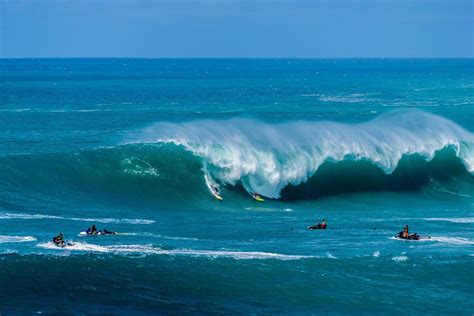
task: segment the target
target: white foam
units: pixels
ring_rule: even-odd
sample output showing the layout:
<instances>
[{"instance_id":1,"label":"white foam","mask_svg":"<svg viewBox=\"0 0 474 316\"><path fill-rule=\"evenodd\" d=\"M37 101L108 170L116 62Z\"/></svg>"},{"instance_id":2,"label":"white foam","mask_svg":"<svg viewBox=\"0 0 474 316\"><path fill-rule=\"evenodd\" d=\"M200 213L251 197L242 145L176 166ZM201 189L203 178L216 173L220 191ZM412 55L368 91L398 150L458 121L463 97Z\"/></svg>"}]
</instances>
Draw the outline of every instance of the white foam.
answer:
<instances>
[{"instance_id":1,"label":"white foam","mask_svg":"<svg viewBox=\"0 0 474 316\"><path fill-rule=\"evenodd\" d=\"M291 212L294 210L290 208L276 208L258 207L245 207L245 210L252 211L258 211L275 212L282 212L280 211L287 212Z\"/></svg>"},{"instance_id":2,"label":"white foam","mask_svg":"<svg viewBox=\"0 0 474 316\"><path fill-rule=\"evenodd\" d=\"M445 221L455 223L474 223L474 218L472 217L465 217L463 218L426 218L423 220L432 221Z\"/></svg>"},{"instance_id":3,"label":"white foam","mask_svg":"<svg viewBox=\"0 0 474 316\"><path fill-rule=\"evenodd\" d=\"M407 256L403 255L399 256L392 257L392 260L396 262L403 262L409 260L409 258Z\"/></svg>"},{"instance_id":4,"label":"white foam","mask_svg":"<svg viewBox=\"0 0 474 316\"><path fill-rule=\"evenodd\" d=\"M155 222L154 220L138 219L131 219L109 218L93 218L71 217L65 217L52 215L40 214L35 214L13 213L0 213L0 219L23 219L27 220L42 219L56 219L76 221L94 222L105 223L114 223L119 224L123 223L128 224L151 224Z\"/></svg>"},{"instance_id":5,"label":"white foam","mask_svg":"<svg viewBox=\"0 0 474 316\"><path fill-rule=\"evenodd\" d=\"M377 93L352 93L354 94L330 95L326 95L322 94L318 95L320 101L325 102L347 103L351 103L372 102L377 100L372 97L373 98L367 98L367 96L372 96L376 94Z\"/></svg>"},{"instance_id":6,"label":"white foam","mask_svg":"<svg viewBox=\"0 0 474 316\"><path fill-rule=\"evenodd\" d=\"M378 258L380 256L380 252L379 251L375 251L373 254L373 258L374 257Z\"/></svg>"},{"instance_id":7,"label":"white foam","mask_svg":"<svg viewBox=\"0 0 474 316\"><path fill-rule=\"evenodd\" d=\"M122 160L122 164L124 168L123 171L125 173L142 176L159 176L159 174L157 170L149 163L148 162L138 158L134 157L133 158L129 158Z\"/></svg>"},{"instance_id":8,"label":"white foam","mask_svg":"<svg viewBox=\"0 0 474 316\"><path fill-rule=\"evenodd\" d=\"M38 240L35 237L31 236L16 236L0 235L0 243L8 243L25 242L29 242Z\"/></svg>"},{"instance_id":9,"label":"white foam","mask_svg":"<svg viewBox=\"0 0 474 316\"><path fill-rule=\"evenodd\" d=\"M297 260L305 258L312 258L312 256L292 255L288 255L275 253L261 252L230 251L199 250L185 249L179 249L177 250L166 251L170 254L177 255L204 256L207 257L227 257L235 259L267 259L290 260Z\"/></svg>"},{"instance_id":10,"label":"white foam","mask_svg":"<svg viewBox=\"0 0 474 316\"><path fill-rule=\"evenodd\" d=\"M327 258L334 259L339 259L337 257L328 252L327 254L326 252Z\"/></svg>"},{"instance_id":11,"label":"white foam","mask_svg":"<svg viewBox=\"0 0 474 316\"><path fill-rule=\"evenodd\" d=\"M186 237L172 236L156 235L154 236L165 239L174 240L187 240L196 241L200 240L198 238L190 237Z\"/></svg>"},{"instance_id":12,"label":"white foam","mask_svg":"<svg viewBox=\"0 0 474 316\"><path fill-rule=\"evenodd\" d=\"M51 242L37 244L38 247L46 249L69 251L90 252L110 253L119 254L132 254L155 255L184 256L219 258L219 257L232 258L238 260L260 259L295 260L306 258L313 258L312 256L292 255L264 252L228 251L230 250L206 250L184 249L172 249L168 250L155 247L148 245L118 245L102 246L90 244L83 242L77 242L70 246L64 247L58 247Z\"/></svg>"},{"instance_id":13,"label":"white foam","mask_svg":"<svg viewBox=\"0 0 474 316\"><path fill-rule=\"evenodd\" d=\"M62 250L75 251L96 252L109 252L109 249L107 247L90 244L83 242L73 242L72 241L73 245L69 245L65 247L60 247L56 246L53 242L47 242L45 243L41 243L37 245L38 247L46 249Z\"/></svg>"},{"instance_id":14,"label":"white foam","mask_svg":"<svg viewBox=\"0 0 474 316\"><path fill-rule=\"evenodd\" d=\"M400 238L393 236L388 239L390 239L405 242L417 242L415 243L422 242L431 241L433 240L429 237L425 236L420 236L420 239L416 240L412 239L406 239Z\"/></svg>"},{"instance_id":15,"label":"white foam","mask_svg":"<svg viewBox=\"0 0 474 316\"><path fill-rule=\"evenodd\" d=\"M0 213L0 219L64 219L63 217L50 215L40 214L32 214L12 213Z\"/></svg>"},{"instance_id":16,"label":"white foam","mask_svg":"<svg viewBox=\"0 0 474 316\"><path fill-rule=\"evenodd\" d=\"M434 236L433 236L431 238L432 241L436 241L438 242L451 244L462 245L474 245L474 241L467 238L457 237Z\"/></svg>"}]
</instances>

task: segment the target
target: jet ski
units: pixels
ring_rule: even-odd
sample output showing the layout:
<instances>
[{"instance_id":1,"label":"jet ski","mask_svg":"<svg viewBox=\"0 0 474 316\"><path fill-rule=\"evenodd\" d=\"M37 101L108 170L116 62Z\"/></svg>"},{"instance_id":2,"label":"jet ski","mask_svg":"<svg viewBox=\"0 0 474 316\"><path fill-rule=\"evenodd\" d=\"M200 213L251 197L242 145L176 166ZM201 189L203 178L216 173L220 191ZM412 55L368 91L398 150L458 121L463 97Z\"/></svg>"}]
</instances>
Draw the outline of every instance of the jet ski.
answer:
<instances>
[{"instance_id":1,"label":"jet ski","mask_svg":"<svg viewBox=\"0 0 474 316\"><path fill-rule=\"evenodd\" d=\"M105 229L101 230L93 232L90 230L86 230L79 233L79 235L83 236L88 235L116 235L117 233L118 232L109 231Z\"/></svg>"},{"instance_id":2,"label":"jet ski","mask_svg":"<svg viewBox=\"0 0 474 316\"><path fill-rule=\"evenodd\" d=\"M65 248L70 246L74 246L76 244L67 241L66 242L60 243L55 243L56 246L61 248Z\"/></svg>"},{"instance_id":3,"label":"jet ski","mask_svg":"<svg viewBox=\"0 0 474 316\"><path fill-rule=\"evenodd\" d=\"M421 236L416 233L409 234L408 237L404 237L403 235L403 231L400 231L396 236L395 234L395 238L403 240L414 240L429 239L432 237L428 236L424 236L426 237Z\"/></svg>"},{"instance_id":4,"label":"jet ski","mask_svg":"<svg viewBox=\"0 0 474 316\"><path fill-rule=\"evenodd\" d=\"M57 247L64 248L70 246L74 246L74 243L68 242L70 241L58 240L53 240L53 242Z\"/></svg>"},{"instance_id":5,"label":"jet ski","mask_svg":"<svg viewBox=\"0 0 474 316\"><path fill-rule=\"evenodd\" d=\"M327 226L326 225L322 225L319 223L320 224L309 226L308 225L307 230L313 230L326 229Z\"/></svg>"}]
</instances>

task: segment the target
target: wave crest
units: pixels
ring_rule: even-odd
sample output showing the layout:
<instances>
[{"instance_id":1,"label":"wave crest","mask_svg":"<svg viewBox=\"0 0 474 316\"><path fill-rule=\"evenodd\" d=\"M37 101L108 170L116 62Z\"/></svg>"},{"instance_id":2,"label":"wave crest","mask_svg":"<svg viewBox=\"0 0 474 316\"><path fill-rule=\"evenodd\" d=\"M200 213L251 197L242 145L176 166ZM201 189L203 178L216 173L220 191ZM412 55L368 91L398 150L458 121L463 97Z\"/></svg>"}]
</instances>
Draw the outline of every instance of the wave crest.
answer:
<instances>
[{"instance_id":1,"label":"wave crest","mask_svg":"<svg viewBox=\"0 0 474 316\"><path fill-rule=\"evenodd\" d=\"M197 156L202 158L204 169L212 178L224 184L234 185L240 182L248 192L258 192L266 197L279 198L283 189L289 185L296 186L308 181L325 163L348 161L357 161L366 162L377 167L386 174L392 174L397 168L404 157L415 155L426 161L431 161L437 152L446 148L451 148L470 173L474 172L474 135L451 121L439 116L419 111L398 111L383 115L371 121L357 124L347 124L332 122L297 122L270 124L252 120L236 119L224 121L198 121L180 124L166 123L158 123L146 129L132 142L147 143L171 143L182 146Z\"/></svg>"}]
</instances>

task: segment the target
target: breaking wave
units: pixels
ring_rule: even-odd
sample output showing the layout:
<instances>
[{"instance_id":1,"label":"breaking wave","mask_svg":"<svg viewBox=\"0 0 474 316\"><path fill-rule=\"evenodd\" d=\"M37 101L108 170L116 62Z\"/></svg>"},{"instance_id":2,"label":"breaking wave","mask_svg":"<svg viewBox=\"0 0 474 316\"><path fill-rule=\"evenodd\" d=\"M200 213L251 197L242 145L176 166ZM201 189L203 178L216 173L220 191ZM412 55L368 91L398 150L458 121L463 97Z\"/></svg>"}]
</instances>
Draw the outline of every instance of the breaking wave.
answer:
<instances>
[{"instance_id":1,"label":"breaking wave","mask_svg":"<svg viewBox=\"0 0 474 316\"><path fill-rule=\"evenodd\" d=\"M301 199L368 190L417 190L434 182L433 190L441 192L459 192L467 196L474 194L474 135L453 122L439 116L418 111L404 111L385 114L372 121L356 124L347 124L332 122L295 122L274 124L251 120L199 121L178 124L160 123L130 135L126 143L113 148L102 148L75 153L15 155L1 157L0 184L11 196L1 201L28 198L28 191L38 201L38 192L50 199L63 194L76 198L93 196L131 204L164 201L190 203L210 198L207 183L213 183L227 194L240 195L257 191L267 198ZM5 201L0 204L5 210L13 209Z\"/></svg>"},{"instance_id":2,"label":"breaking wave","mask_svg":"<svg viewBox=\"0 0 474 316\"><path fill-rule=\"evenodd\" d=\"M345 124L333 122L299 122L272 124L249 120L209 121L201 121L181 124L159 123L143 131L138 137L136 142L145 143L171 143L182 146L203 160L204 169L214 179L222 183L234 185L240 182L248 192L258 192L266 197L279 198L283 189L289 186L297 186L308 181L320 172L326 175L335 174L339 177L344 177L343 173L348 177L353 177L352 170L359 168L355 173L359 179L372 178L374 173L380 178L390 174L399 177L401 172L413 172L431 161L432 165L443 164L437 171L447 170L458 172L461 168L474 173L474 135L452 122L439 116L418 111L397 111L382 116L369 122L357 124ZM435 160L436 155L444 150L439 159ZM404 174L400 177L410 178L413 176Z\"/></svg>"}]
</instances>

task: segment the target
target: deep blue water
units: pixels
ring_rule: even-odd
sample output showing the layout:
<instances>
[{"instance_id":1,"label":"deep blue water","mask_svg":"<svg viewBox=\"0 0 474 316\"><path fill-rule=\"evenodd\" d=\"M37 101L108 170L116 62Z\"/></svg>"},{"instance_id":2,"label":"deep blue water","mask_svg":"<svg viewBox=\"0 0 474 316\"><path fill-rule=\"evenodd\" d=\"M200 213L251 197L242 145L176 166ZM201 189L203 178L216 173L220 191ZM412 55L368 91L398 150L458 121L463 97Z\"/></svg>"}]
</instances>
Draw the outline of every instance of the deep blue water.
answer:
<instances>
[{"instance_id":1,"label":"deep blue water","mask_svg":"<svg viewBox=\"0 0 474 316\"><path fill-rule=\"evenodd\" d=\"M378 59L330 60L274 60L36 59L14 60L0 59L0 313L131 313L224 313L447 314L472 314L474 310L474 59L402 60ZM429 240L403 242L392 237L406 225ZM92 225L123 233L115 236L79 236L81 231ZM60 231L75 245L58 248L50 240ZM326 231L309 231L305 228L325 218L329 225ZM218 187L224 201L218 201L209 193L212 186ZM258 192L266 199L262 204L251 199L251 192Z\"/></svg>"}]
</instances>

